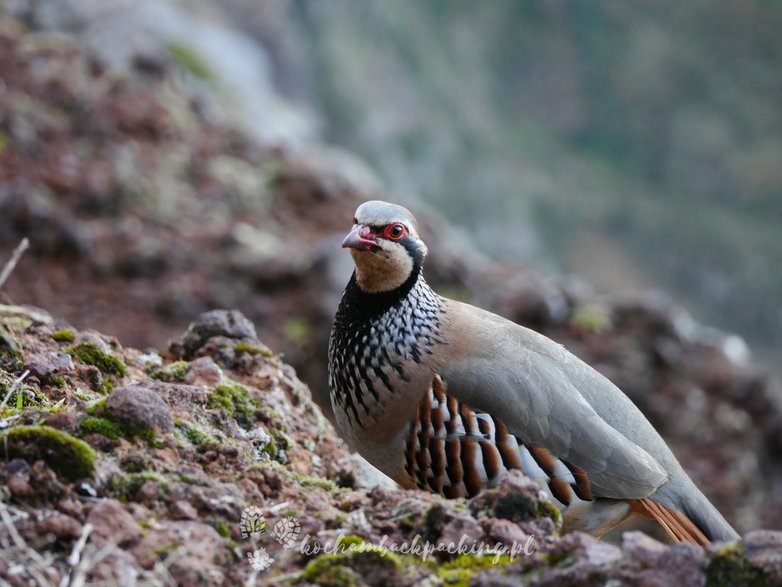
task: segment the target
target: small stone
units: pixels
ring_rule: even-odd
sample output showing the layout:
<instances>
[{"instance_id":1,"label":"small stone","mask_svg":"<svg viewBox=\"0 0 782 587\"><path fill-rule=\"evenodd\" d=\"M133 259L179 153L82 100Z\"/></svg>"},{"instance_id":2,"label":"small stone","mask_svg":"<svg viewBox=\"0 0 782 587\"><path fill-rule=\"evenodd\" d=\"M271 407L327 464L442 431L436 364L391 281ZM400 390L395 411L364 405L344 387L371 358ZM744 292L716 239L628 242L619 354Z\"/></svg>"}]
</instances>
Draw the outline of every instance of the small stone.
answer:
<instances>
[{"instance_id":1,"label":"small stone","mask_svg":"<svg viewBox=\"0 0 782 587\"><path fill-rule=\"evenodd\" d=\"M650 566L649 571L652 575L658 575L664 579L651 583L653 585L704 585L706 581L707 558L702 548L691 544L682 543L666 548L656 563Z\"/></svg>"},{"instance_id":2,"label":"small stone","mask_svg":"<svg viewBox=\"0 0 782 587\"><path fill-rule=\"evenodd\" d=\"M622 539L622 549L626 555L640 562L646 566L652 566L656 564L662 554L666 552L667 547L660 542L639 531L628 531L623 534Z\"/></svg>"},{"instance_id":3,"label":"small stone","mask_svg":"<svg viewBox=\"0 0 782 587\"><path fill-rule=\"evenodd\" d=\"M195 405L200 405L205 406L208 400L207 395L207 391L204 387L153 380L147 380L139 383L137 387L140 387L150 391L156 395L168 406L172 408L185 408L189 411Z\"/></svg>"},{"instance_id":4,"label":"small stone","mask_svg":"<svg viewBox=\"0 0 782 587\"><path fill-rule=\"evenodd\" d=\"M97 333L92 331L81 332L78 338L79 344L92 344L97 346L103 353L111 353L112 351L111 347L108 342L105 341L104 338Z\"/></svg>"},{"instance_id":5,"label":"small stone","mask_svg":"<svg viewBox=\"0 0 782 587\"><path fill-rule=\"evenodd\" d=\"M25 498L33 493L32 488L29 483L27 475L19 474L14 474L9 477L7 483L7 487L12 496L19 498Z\"/></svg>"},{"instance_id":6,"label":"small stone","mask_svg":"<svg viewBox=\"0 0 782 587\"><path fill-rule=\"evenodd\" d=\"M59 512L79 521L83 521L84 517L82 509L77 502L70 498L66 498L57 503L56 508Z\"/></svg>"},{"instance_id":7,"label":"small stone","mask_svg":"<svg viewBox=\"0 0 782 587\"><path fill-rule=\"evenodd\" d=\"M157 429L167 432L173 428L173 418L170 410L163 400L155 393L141 386L120 387L112 393L106 404L106 408L113 418L128 426Z\"/></svg>"},{"instance_id":8,"label":"small stone","mask_svg":"<svg viewBox=\"0 0 782 587\"><path fill-rule=\"evenodd\" d=\"M142 536L142 530L133 517L123 507L120 502L114 499L108 499L97 504L90 510L87 520L93 527L93 536L104 540L111 540L120 546L125 546L135 543Z\"/></svg>"},{"instance_id":9,"label":"small stone","mask_svg":"<svg viewBox=\"0 0 782 587\"><path fill-rule=\"evenodd\" d=\"M199 585L203 584L216 585L224 584L220 568L227 564L230 556L230 551L226 548L227 540L219 535L213 527L203 523L192 521L172 521L164 520L149 530L132 552L141 566L150 569L161 557L161 553L166 553L169 563L168 570L177 585ZM211 578L208 582L204 582L205 577Z\"/></svg>"},{"instance_id":10,"label":"small stone","mask_svg":"<svg viewBox=\"0 0 782 587\"><path fill-rule=\"evenodd\" d=\"M744 537L743 541L746 557L752 564L765 572L768 584L782 584L782 531L757 530L749 533Z\"/></svg>"},{"instance_id":11,"label":"small stone","mask_svg":"<svg viewBox=\"0 0 782 587\"><path fill-rule=\"evenodd\" d=\"M586 559L588 563L597 566L603 566L608 565L622 559L622 550L616 546L602 541L597 541L587 545L585 553Z\"/></svg>"},{"instance_id":12,"label":"small stone","mask_svg":"<svg viewBox=\"0 0 782 587\"><path fill-rule=\"evenodd\" d=\"M30 465L26 460L19 458L14 458L9 461L7 468L8 473L13 474L23 474L27 473L30 469Z\"/></svg>"},{"instance_id":13,"label":"small stone","mask_svg":"<svg viewBox=\"0 0 782 587\"><path fill-rule=\"evenodd\" d=\"M57 357L57 353L51 352L43 352L45 353L36 354L25 358L24 368L30 371L31 375L40 379L45 379L49 374L58 370L59 366L59 362Z\"/></svg>"},{"instance_id":14,"label":"small stone","mask_svg":"<svg viewBox=\"0 0 782 587\"><path fill-rule=\"evenodd\" d=\"M70 434L74 434L77 432L79 423L79 417L75 412L63 411L65 412L54 413L45 420L46 425L66 432Z\"/></svg>"},{"instance_id":15,"label":"small stone","mask_svg":"<svg viewBox=\"0 0 782 587\"><path fill-rule=\"evenodd\" d=\"M170 508L169 513L173 519L182 520L195 520L198 516L197 510L188 501L180 500L174 503Z\"/></svg>"},{"instance_id":16,"label":"small stone","mask_svg":"<svg viewBox=\"0 0 782 587\"><path fill-rule=\"evenodd\" d=\"M97 497L97 492L94 487L90 484L86 482L82 482L75 488L76 492L80 495L90 497Z\"/></svg>"},{"instance_id":17,"label":"small stone","mask_svg":"<svg viewBox=\"0 0 782 587\"><path fill-rule=\"evenodd\" d=\"M81 535L82 529L82 524L70 516L58 513L42 519L36 525L36 529L39 534L51 534L59 540L72 540L76 539Z\"/></svg>"},{"instance_id":18,"label":"small stone","mask_svg":"<svg viewBox=\"0 0 782 587\"><path fill-rule=\"evenodd\" d=\"M237 310L213 310L200 315L196 321L191 324L182 338L182 344L186 354L191 355L203 345L209 339L216 336L222 336L234 339L257 339L256 331L253 323Z\"/></svg>"},{"instance_id":19,"label":"small stone","mask_svg":"<svg viewBox=\"0 0 782 587\"><path fill-rule=\"evenodd\" d=\"M444 525L440 538L440 542L445 545L459 545L461 543L468 547L472 544L479 542L484 536L483 530L479 523L472 516L464 514L457 514Z\"/></svg>"},{"instance_id":20,"label":"small stone","mask_svg":"<svg viewBox=\"0 0 782 587\"><path fill-rule=\"evenodd\" d=\"M90 569L87 584L98 585L122 585L133 586L141 584L138 580L139 573L138 564L134 556L128 552L114 547L101 562Z\"/></svg>"},{"instance_id":21,"label":"small stone","mask_svg":"<svg viewBox=\"0 0 782 587\"><path fill-rule=\"evenodd\" d=\"M525 544L530 536L522 530L519 525L509 520L501 519L492 519L486 533L492 540L497 541L510 548L514 543L521 545Z\"/></svg>"},{"instance_id":22,"label":"small stone","mask_svg":"<svg viewBox=\"0 0 782 587\"><path fill-rule=\"evenodd\" d=\"M199 385L208 387L212 387L220 383L223 378L223 373L221 369L210 356L206 356L197 358L192 362L184 380L186 384L195 385Z\"/></svg>"},{"instance_id":23,"label":"small stone","mask_svg":"<svg viewBox=\"0 0 782 587\"><path fill-rule=\"evenodd\" d=\"M160 484L153 480L148 480L143 483L136 492L135 499L142 503L149 505L154 503L158 500L160 493Z\"/></svg>"}]
</instances>

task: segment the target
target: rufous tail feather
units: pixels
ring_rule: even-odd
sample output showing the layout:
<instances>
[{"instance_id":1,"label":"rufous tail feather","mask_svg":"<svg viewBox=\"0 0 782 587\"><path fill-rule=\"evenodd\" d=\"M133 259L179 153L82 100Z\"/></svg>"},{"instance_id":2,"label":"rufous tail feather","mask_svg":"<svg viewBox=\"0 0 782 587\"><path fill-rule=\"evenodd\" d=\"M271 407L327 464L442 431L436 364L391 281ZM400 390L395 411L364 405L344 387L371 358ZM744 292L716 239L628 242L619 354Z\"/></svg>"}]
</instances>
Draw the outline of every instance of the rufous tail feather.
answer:
<instances>
[{"instance_id":1,"label":"rufous tail feather","mask_svg":"<svg viewBox=\"0 0 782 587\"><path fill-rule=\"evenodd\" d=\"M681 512L666 507L648 498L643 498L638 500L631 500L631 509L635 512L654 520L663 528L668 536L676 543L685 542L706 547L711 542L703 532L693 521Z\"/></svg>"}]
</instances>

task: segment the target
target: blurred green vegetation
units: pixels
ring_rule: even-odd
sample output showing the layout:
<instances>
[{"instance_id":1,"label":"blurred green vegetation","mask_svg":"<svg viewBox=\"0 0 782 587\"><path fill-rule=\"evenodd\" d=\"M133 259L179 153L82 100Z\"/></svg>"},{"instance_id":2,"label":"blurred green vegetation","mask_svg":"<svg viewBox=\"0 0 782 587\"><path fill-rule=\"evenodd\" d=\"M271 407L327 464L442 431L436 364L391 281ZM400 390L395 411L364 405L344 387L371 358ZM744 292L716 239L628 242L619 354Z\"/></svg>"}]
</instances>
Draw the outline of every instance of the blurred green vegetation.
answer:
<instances>
[{"instance_id":1,"label":"blurred green vegetation","mask_svg":"<svg viewBox=\"0 0 782 587\"><path fill-rule=\"evenodd\" d=\"M538 0L383 2L299 0L295 11L314 60L315 87L325 120L328 138L367 157L397 192L421 195L468 229L481 247L495 254L530 260L589 277L589 267L573 267L568 257L578 235L589 231L606 235L661 287L677 293L702 319L777 348L782 347L782 34L782 2L739 0L641 2Z\"/></svg>"}]
</instances>

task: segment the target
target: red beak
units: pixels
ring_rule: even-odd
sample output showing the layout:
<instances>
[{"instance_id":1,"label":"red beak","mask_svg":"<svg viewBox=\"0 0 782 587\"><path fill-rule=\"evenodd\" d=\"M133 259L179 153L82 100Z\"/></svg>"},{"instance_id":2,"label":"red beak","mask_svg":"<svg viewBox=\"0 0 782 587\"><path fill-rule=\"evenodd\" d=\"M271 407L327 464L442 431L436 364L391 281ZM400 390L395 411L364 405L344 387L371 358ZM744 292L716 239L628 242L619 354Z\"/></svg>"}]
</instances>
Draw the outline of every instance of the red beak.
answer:
<instances>
[{"instance_id":1,"label":"red beak","mask_svg":"<svg viewBox=\"0 0 782 587\"><path fill-rule=\"evenodd\" d=\"M361 224L355 224L342 243L342 248L353 248L362 251L371 250L380 246L375 239L371 230L368 226Z\"/></svg>"}]
</instances>

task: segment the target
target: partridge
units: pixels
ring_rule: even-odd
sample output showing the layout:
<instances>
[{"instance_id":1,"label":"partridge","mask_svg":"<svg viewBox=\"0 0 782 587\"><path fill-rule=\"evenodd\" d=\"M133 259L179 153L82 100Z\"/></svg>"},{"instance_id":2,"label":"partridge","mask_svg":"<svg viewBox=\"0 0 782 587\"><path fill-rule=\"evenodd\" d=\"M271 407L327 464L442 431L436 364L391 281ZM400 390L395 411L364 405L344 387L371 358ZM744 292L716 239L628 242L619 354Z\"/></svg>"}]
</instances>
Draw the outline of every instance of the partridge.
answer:
<instances>
[{"instance_id":1,"label":"partridge","mask_svg":"<svg viewBox=\"0 0 782 587\"><path fill-rule=\"evenodd\" d=\"M562 513L563 530L581 530L600 537L633 513L655 519L673 541L700 544L738 538L736 532L694 484L653 426L617 386L558 344L540 334L477 307L442 297L430 288L421 272L428 249L418 234L416 219L405 207L374 200L359 206L342 247L349 249L356 267L339 305L329 342L329 375L330 397L338 429L353 449L405 488L421 488L450 497L472 496L495 483L509 470L517 469L539 483Z\"/></svg>"}]
</instances>

